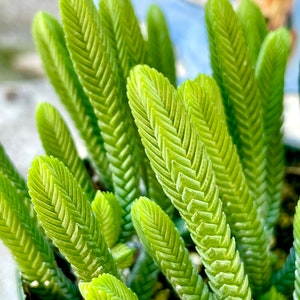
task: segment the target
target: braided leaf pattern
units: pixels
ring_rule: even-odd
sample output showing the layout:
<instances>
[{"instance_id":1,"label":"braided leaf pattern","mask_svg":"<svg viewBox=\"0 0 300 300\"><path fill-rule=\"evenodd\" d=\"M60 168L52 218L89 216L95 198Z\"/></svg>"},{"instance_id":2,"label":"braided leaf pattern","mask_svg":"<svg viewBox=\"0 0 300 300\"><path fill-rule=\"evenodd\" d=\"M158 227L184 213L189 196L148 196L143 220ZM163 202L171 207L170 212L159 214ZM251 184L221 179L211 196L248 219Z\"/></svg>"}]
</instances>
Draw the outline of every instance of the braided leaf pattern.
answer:
<instances>
[{"instance_id":1,"label":"braided leaf pattern","mask_svg":"<svg viewBox=\"0 0 300 300\"><path fill-rule=\"evenodd\" d=\"M22 200L27 208L28 212L29 215L36 220L36 225L38 222L36 216L36 214L33 208L31 200L28 194L27 184L25 180L18 171L9 157L6 152L2 144L0 142L0 173L4 176L12 183L16 190L21 196Z\"/></svg>"},{"instance_id":2,"label":"braided leaf pattern","mask_svg":"<svg viewBox=\"0 0 300 300\"><path fill-rule=\"evenodd\" d=\"M21 195L17 191L15 186L2 174L0 174L0 233L1 239L10 250L22 274L22 277L34 293L43 296L43 299L79 299L75 287L64 275L61 270L57 267L51 247L41 231L36 225L36 221L30 216Z\"/></svg>"},{"instance_id":3,"label":"braided leaf pattern","mask_svg":"<svg viewBox=\"0 0 300 300\"><path fill-rule=\"evenodd\" d=\"M153 260L151 256L146 252L143 247L140 251L138 258L133 267L128 279L128 285L137 295L140 300L150 300L154 292L155 285L158 279L159 270L156 264Z\"/></svg>"},{"instance_id":4,"label":"braided leaf pattern","mask_svg":"<svg viewBox=\"0 0 300 300\"><path fill-rule=\"evenodd\" d=\"M163 75L147 66L138 66L133 69L128 82L128 88L129 102L145 148L152 166L164 190L185 221L201 257L210 281L210 285L212 289L220 299L228 299L232 297L239 297L243 299L250 299L251 295L247 277L244 272L244 267L235 248L235 241L231 237L231 233L219 197L212 166L205 149L192 125L189 121L187 114L174 88Z\"/></svg>"},{"instance_id":5,"label":"braided leaf pattern","mask_svg":"<svg viewBox=\"0 0 300 300\"><path fill-rule=\"evenodd\" d=\"M67 126L61 115L55 107L48 103L40 103L37 108L36 116L37 126L39 132L40 138L47 155L51 155L59 159L70 170L91 201L95 193L92 184L92 183L86 168L77 151L75 143Z\"/></svg>"},{"instance_id":6,"label":"braided leaf pattern","mask_svg":"<svg viewBox=\"0 0 300 300\"><path fill-rule=\"evenodd\" d=\"M130 289L126 287L124 283L115 277L110 274L105 274L93 279L90 283L82 282L78 285L82 294L86 300L111 300L138 300L138 298Z\"/></svg>"},{"instance_id":7,"label":"braided leaf pattern","mask_svg":"<svg viewBox=\"0 0 300 300\"><path fill-rule=\"evenodd\" d=\"M267 36L268 32L267 22L258 5L252 0L241 0L237 10L237 16L246 41L249 52L252 62L253 66L255 66L260 52L261 47L266 36Z\"/></svg>"},{"instance_id":8,"label":"braided leaf pattern","mask_svg":"<svg viewBox=\"0 0 300 300\"><path fill-rule=\"evenodd\" d=\"M300 299L300 273L299 275L300 269L300 205L300 201L298 201L294 218L293 231L294 240L295 258L295 282L294 280L295 289L293 295L293 300Z\"/></svg>"},{"instance_id":9,"label":"braided leaf pattern","mask_svg":"<svg viewBox=\"0 0 300 300\"><path fill-rule=\"evenodd\" d=\"M170 218L164 213L158 205L146 198L142 197L136 201L132 207L132 216L134 225L137 232L147 251L153 258L161 270L166 276L181 299L208 299L209 295L207 287L190 261L188 252L184 245L184 243Z\"/></svg>"},{"instance_id":10,"label":"braided leaf pattern","mask_svg":"<svg viewBox=\"0 0 300 300\"><path fill-rule=\"evenodd\" d=\"M287 257L285 262L281 269L274 274L272 284L277 287L276 288L278 291L285 295L292 295L294 289L295 273L295 251L294 247L292 247L288 256Z\"/></svg>"},{"instance_id":11,"label":"braided leaf pattern","mask_svg":"<svg viewBox=\"0 0 300 300\"><path fill-rule=\"evenodd\" d=\"M99 191L97 191L96 195L92 203L92 208L98 220L99 225L104 239L108 247L110 248L115 245L118 239L120 233L121 225L121 209L119 204L115 196L111 193L106 193Z\"/></svg>"},{"instance_id":12,"label":"braided leaf pattern","mask_svg":"<svg viewBox=\"0 0 300 300\"><path fill-rule=\"evenodd\" d=\"M270 275L271 273L270 260L268 253L268 240L263 225L260 221L253 199L249 191L239 158L238 154L227 129L226 122L224 118L221 97L219 93L218 88L214 80L205 75L201 75L193 81L188 81L181 86L178 91L179 95L183 100L191 120L201 140L205 145L209 156L212 162L217 184L220 190L220 196L224 204L223 208L225 212L233 234L237 240L237 245L242 257L252 290L259 293L265 290L270 283Z\"/></svg>"},{"instance_id":13,"label":"braided leaf pattern","mask_svg":"<svg viewBox=\"0 0 300 300\"><path fill-rule=\"evenodd\" d=\"M93 108L89 102L88 98L83 90L73 66L73 63L67 48L63 30L61 26L55 18L44 12L36 13L33 24L33 33L36 46L42 60L44 68L56 92L64 105L70 114L80 134L86 145L93 162L100 177L101 182L109 189L111 188L111 173L109 169L102 137Z\"/></svg>"},{"instance_id":14,"label":"braided leaf pattern","mask_svg":"<svg viewBox=\"0 0 300 300\"><path fill-rule=\"evenodd\" d=\"M146 44L141 33L137 17L129 0L103 0L99 2L101 30L107 35L107 51L114 54L114 59L118 68L120 84L120 88L124 96L126 96L126 80L129 74L129 70L135 65L145 63L147 55L146 50ZM141 176L146 189L145 194L155 201L166 211L171 212L172 205L165 195L155 176L150 166L149 160L146 156L137 131L128 105L124 103L124 109L129 109L128 118L128 125L135 129L132 133L134 134L131 138L136 146L136 153L135 157L138 162Z\"/></svg>"},{"instance_id":15,"label":"braided leaf pattern","mask_svg":"<svg viewBox=\"0 0 300 300\"><path fill-rule=\"evenodd\" d=\"M71 264L80 279L85 281L89 281L101 274L107 272L118 276L116 266L104 240L100 231L99 225L93 213L88 199L72 174L63 163L53 157L45 156L41 156L34 159L28 177L29 192L33 202L39 219L47 235Z\"/></svg>"},{"instance_id":16,"label":"braided leaf pattern","mask_svg":"<svg viewBox=\"0 0 300 300\"><path fill-rule=\"evenodd\" d=\"M100 27L99 15L94 5L92 0L79 1L75 0L61 0L60 5L61 15L67 42L67 45L81 82L88 96L98 118L112 174L112 180L115 194L121 205L123 222L122 227L122 238L127 240L133 233L133 227L130 216L130 208L134 199L140 195L139 186L139 167L135 155L136 151L133 137L135 134L135 130L130 112L126 107L127 101L122 93L122 87L115 72L118 68L113 53L107 50L108 43L106 34Z\"/></svg>"},{"instance_id":17,"label":"braided leaf pattern","mask_svg":"<svg viewBox=\"0 0 300 300\"><path fill-rule=\"evenodd\" d=\"M266 223L267 230L271 233L274 226L279 216L280 205L282 194L284 171L284 148L282 128L283 122L283 105L284 87L285 71L289 53L290 43L289 34L286 29L280 29L269 33L265 40L257 63L256 76L261 96L263 112L265 138L267 151L266 152L266 189L268 208L268 213Z\"/></svg>"},{"instance_id":18,"label":"braided leaf pattern","mask_svg":"<svg viewBox=\"0 0 300 300\"><path fill-rule=\"evenodd\" d=\"M173 85L176 86L176 77L175 58L174 51L167 24L164 16L161 10L158 6L153 4L149 7L147 16L148 50L148 59L149 65L153 67L160 72L166 76Z\"/></svg>"},{"instance_id":19,"label":"braided leaf pattern","mask_svg":"<svg viewBox=\"0 0 300 300\"><path fill-rule=\"evenodd\" d=\"M260 97L250 57L245 40L236 15L229 0L208 0L206 7L206 21L210 47L211 59L211 63L213 70L213 75L217 82L220 88L224 103L230 132L236 145L247 180L250 190L253 195L260 213L263 219L266 215L265 186L265 157L263 121L261 111Z\"/></svg>"}]
</instances>

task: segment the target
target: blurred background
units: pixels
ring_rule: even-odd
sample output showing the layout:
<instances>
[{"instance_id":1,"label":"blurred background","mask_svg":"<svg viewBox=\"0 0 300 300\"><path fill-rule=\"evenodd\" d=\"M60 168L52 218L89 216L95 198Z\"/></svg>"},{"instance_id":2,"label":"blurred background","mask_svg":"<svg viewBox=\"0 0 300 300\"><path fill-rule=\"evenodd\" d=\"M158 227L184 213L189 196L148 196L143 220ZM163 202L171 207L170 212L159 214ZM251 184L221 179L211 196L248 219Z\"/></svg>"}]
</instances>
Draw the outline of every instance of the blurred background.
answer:
<instances>
[{"instance_id":1,"label":"blurred background","mask_svg":"<svg viewBox=\"0 0 300 300\"><path fill-rule=\"evenodd\" d=\"M58 1L50 0L0 0L0 141L19 170L25 176L32 160L35 155L43 153L35 125L35 108L37 103L41 101L50 102L61 109L65 118L70 120L61 106L52 88L45 77L38 54L36 53L31 33L31 24L36 11L43 10L59 18ZM174 45L177 59L178 84L188 78L193 78L200 72L210 74L209 58L204 19L204 8L205 0L132 0L135 10L143 28L147 9L151 3L158 4L165 13ZM285 96L285 119L284 130L286 143L292 147L300 148L300 119L298 89L298 75L300 56L300 45L299 41L300 29L300 0L255 0L261 7L271 29L284 25L289 27L293 45L286 75ZM0 299L17 299L14 283L16 272L12 260L5 248L0 243ZM78 140L79 152L84 155L85 151ZM238 0L232 2L238 6Z\"/></svg>"}]
</instances>

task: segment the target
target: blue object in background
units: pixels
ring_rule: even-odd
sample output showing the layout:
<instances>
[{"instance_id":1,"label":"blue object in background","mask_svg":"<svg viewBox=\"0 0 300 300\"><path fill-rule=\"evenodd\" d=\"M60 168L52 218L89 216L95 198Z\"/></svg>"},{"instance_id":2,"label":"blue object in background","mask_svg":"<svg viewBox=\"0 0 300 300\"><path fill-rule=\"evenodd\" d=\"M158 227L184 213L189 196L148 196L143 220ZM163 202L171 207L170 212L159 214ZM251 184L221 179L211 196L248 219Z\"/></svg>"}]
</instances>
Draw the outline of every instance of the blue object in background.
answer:
<instances>
[{"instance_id":1,"label":"blue object in background","mask_svg":"<svg viewBox=\"0 0 300 300\"><path fill-rule=\"evenodd\" d=\"M205 24L203 7L183 0L132 0L137 16L141 22L145 21L148 8L151 4L157 4L163 11L166 17L170 32L171 38L175 47L177 62L178 60L180 66L183 66L183 72L179 72L178 83L179 84L188 78L194 78L200 73L211 74L208 46ZM300 44L298 38L297 43L289 61L286 76L285 91L288 93L298 93L298 75L300 56ZM296 31L300 35L300 0L295 0L292 18L292 26Z\"/></svg>"}]
</instances>

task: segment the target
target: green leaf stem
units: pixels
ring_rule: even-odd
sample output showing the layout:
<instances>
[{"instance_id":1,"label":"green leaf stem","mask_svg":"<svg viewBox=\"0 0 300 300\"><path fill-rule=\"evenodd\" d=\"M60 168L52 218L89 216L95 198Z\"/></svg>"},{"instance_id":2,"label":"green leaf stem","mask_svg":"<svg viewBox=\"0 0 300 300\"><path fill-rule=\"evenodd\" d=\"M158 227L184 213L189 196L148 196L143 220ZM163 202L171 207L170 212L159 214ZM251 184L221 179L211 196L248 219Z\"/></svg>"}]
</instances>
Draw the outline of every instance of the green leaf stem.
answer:
<instances>
[{"instance_id":1,"label":"green leaf stem","mask_svg":"<svg viewBox=\"0 0 300 300\"><path fill-rule=\"evenodd\" d=\"M263 121L260 96L250 56L247 47L245 39L236 14L229 0L208 0L206 7L206 22L210 46L211 62L214 77L219 85L223 99L230 133L237 148L250 190L255 200L256 204L263 221L266 215L267 205L265 198L265 151Z\"/></svg>"},{"instance_id":2,"label":"green leaf stem","mask_svg":"<svg viewBox=\"0 0 300 300\"><path fill-rule=\"evenodd\" d=\"M262 102L264 131L266 146L266 190L268 209L266 224L267 231L271 232L279 216L279 211L282 194L285 161L284 160L284 148L282 127L283 123L283 103L284 89L285 71L289 54L290 40L288 31L284 29L279 29L269 33L264 42L258 59L256 71L256 76L261 96Z\"/></svg>"},{"instance_id":3,"label":"green leaf stem","mask_svg":"<svg viewBox=\"0 0 300 300\"><path fill-rule=\"evenodd\" d=\"M137 66L132 70L128 83L128 90L129 102L148 157L155 172L166 194L178 210L185 221L205 266L211 288L218 298L223 299L230 297L239 297L243 299L250 299L251 295L247 277L244 272L244 266L235 247L235 241L231 237L231 232L226 220L226 216L222 210L222 204L219 197L212 166L204 146L199 139L197 134L189 120L183 105L178 97L175 89L163 75L147 66Z\"/></svg>"},{"instance_id":4,"label":"green leaf stem","mask_svg":"<svg viewBox=\"0 0 300 300\"><path fill-rule=\"evenodd\" d=\"M98 173L99 173L101 183L107 188L111 188L111 173L108 167L108 163L102 137L101 132L97 123L98 121L88 98L83 90L76 73L66 45L65 37L62 27L56 19L47 13L40 12L35 17L33 24L33 32L35 43L42 60L44 68L54 88L60 99L70 114L79 132L81 137L85 142L86 146Z\"/></svg>"},{"instance_id":5,"label":"green leaf stem","mask_svg":"<svg viewBox=\"0 0 300 300\"><path fill-rule=\"evenodd\" d=\"M254 0L241 0L237 10L237 16L242 29L250 56L252 61L252 65L255 66L259 55L262 44L264 40L268 33L267 22L259 7Z\"/></svg>"},{"instance_id":6,"label":"green leaf stem","mask_svg":"<svg viewBox=\"0 0 300 300\"><path fill-rule=\"evenodd\" d=\"M188 112L189 117L202 142L205 144L208 154L211 160L216 177L216 182L220 190L220 195L230 228L237 241L237 245L244 263L251 287L254 292L265 290L270 282L271 269L270 258L268 252L268 239L263 225L260 220L253 198L248 188L238 154L227 129L226 122L223 112L223 106L220 94L217 86L214 80L205 75L201 75L192 81L188 81L181 85L178 91L180 97L183 101Z\"/></svg>"},{"instance_id":7,"label":"green leaf stem","mask_svg":"<svg viewBox=\"0 0 300 300\"><path fill-rule=\"evenodd\" d=\"M148 51L148 61L149 65L153 67L160 72L166 76L173 85L176 86L176 75L175 60L175 56L172 43L168 29L167 23L165 18L161 10L158 6L153 4L149 7L147 15Z\"/></svg>"},{"instance_id":8,"label":"green leaf stem","mask_svg":"<svg viewBox=\"0 0 300 300\"><path fill-rule=\"evenodd\" d=\"M153 260L151 256L146 252L143 247L140 251L137 261L136 261L128 278L128 285L137 295L140 300L150 300L153 295L156 282L157 284L158 278L159 270L156 264Z\"/></svg>"},{"instance_id":9,"label":"green leaf stem","mask_svg":"<svg viewBox=\"0 0 300 300\"><path fill-rule=\"evenodd\" d=\"M55 107L48 103L40 103L37 108L36 115L37 126L42 144L47 155L56 157L68 167L91 201L93 199L95 192L93 188L92 183L86 168L76 149L75 143L67 126L61 115Z\"/></svg>"},{"instance_id":10,"label":"green leaf stem","mask_svg":"<svg viewBox=\"0 0 300 300\"><path fill-rule=\"evenodd\" d=\"M130 112L126 106L127 100L122 93L122 88L121 83L115 71L118 70L117 64L113 52L108 50L109 41L105 31L101 29L99 15L94 5L92 0L79 1L75 0L61 0L60 4L61 16L68 47L76 70L86 93L89 97L91 103L98 118L102 134L112 176L112 180L115 194L121 205L123 222L122 225L122 238L127 240L133 233L133 227L130 216L130 208L134 199L140 195L139 184L140 182L138 160L135 156L137 146L134 142L135 130Z\"/></svg>"},{"instance_id":11,"label":"green leaf stem","mask_svg":"<svg viewBox=\"0 0 300 300\"><path fill-rule=\"evenodd\" d=\"M62 162L55 158L47 156L41 156L34 159L32 166L29 172L28 180L29 192L35 207L39 219L47 235L71 264L79 278L84 281L90 281L95 277L103 273L109 272L114 275L118 276L116 265L108 249L100 230L100 227L92 211L89 201L87 197L72 174Z\"/></svg>"},{"instance_id":12,"label":"green leaf stem","mask_svg":"<svg viewBox=\"0 0 300 300\"><path fill-rule=\"evenodd\" d=\"M21 196L11 181L1 173L0 176L0 236L2 241L10 250L22 274L23 279L33 293L49 299L79 299L76 289L72 282L65 277L63 273L57 266L52 249L46 238L36 224L36 221L28 214L28 210Z\"/></svg>"},{"instance_id":13,"label":"green leaf stem","mask_svg":"<svg viewBox=\"0 0 300 300\"><path fill-rule=\"evenodd\" d=\"M141 197L132 205L132 216L134 225L137 232L147 251L154 260L165 275L181 299L209 299L209 294L208 289L199 275L197 270L193 266L189 258L188 252L184 245L184 243L170 218L164 213L158 205L146 198Z\"/></svg>"}]
</instances>

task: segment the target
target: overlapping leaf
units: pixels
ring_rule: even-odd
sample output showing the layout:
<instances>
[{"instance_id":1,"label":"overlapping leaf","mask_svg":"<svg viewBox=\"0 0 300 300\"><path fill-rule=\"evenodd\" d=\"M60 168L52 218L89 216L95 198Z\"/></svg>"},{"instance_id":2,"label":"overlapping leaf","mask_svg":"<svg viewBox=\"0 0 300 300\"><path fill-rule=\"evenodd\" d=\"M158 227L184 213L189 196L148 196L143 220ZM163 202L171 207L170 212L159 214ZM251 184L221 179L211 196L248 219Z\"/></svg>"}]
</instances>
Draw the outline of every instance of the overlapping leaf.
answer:
<instances>
[{"instance_id":1,"label":"overlapping leaf","mask_svg":"<svg viewBox=\"0 0 300 300\"><path fill-rule=\"evenodd\" d=\"M190 119L201 140L205 145L216 175L216 181L219 188L224 210L227 216L228 222L233 233L237 241L237 245L244 263L251 287L255 291L265 290L270 281L271 270L267 236L263 225L260 220L253 198L248 188L238 154L227 129L221 97L217 86L214 80L205 75L200 75L195 80L186 82L180 87L178 92L185 105Z\"/></svg>"},{"instance_id":2,"label":"overlapping leaf","mask_svg":"<svg viewBox=\"0 0 300 300\"><path fill-rule=\"evenodd\" d=\"M108 247L110 248L115 245L119 237L121 228L121 209L119 204L115 196L111 193L104 193L98 190L95 198L92 203L92 208L98 220L99 225L104 239Z\"/></svg>"},{"instance_id":3,"label":"overlapping leaf","mask_svg":"<svg viewBox=\"0 0 300 300\"><path fill-rule=\"evenodd\" d=\"M175 58L174 51L167 25L166 20L160 8L155 5L151 5L148 10L147 18L148 50L148 64L166 76L173 85L176 86L176 79Z\"/></svg>"},{"instance_id":4,"label":"overlapping leaf","mask_svg":"<svg viewBox=\"0 0 300 300\"><path fill-rule=\"evenodd\" d=\"M38 223L36 218L36 214L33 208L32 203L28 194L27 184L25 180L18 171L9 157L5 151L4 147L3 147L0 142L0 174L1 174L5 177L12 183L16 190L20 195L22 200L27 208L28 212L29 215L36 220L36 224Z\"/></svg>"},{"instance_id":5,"label":"overlapping leaf","mask_svg":"<svg viewBox=\"0 0 300 300\"><path fill-rule=\"evenodd\" d=\"M127 115L127 126L133 127L131 138L135 146L134 150L136 151L135 158L138 163L140 174L146 189L145 194L155 201L166 211L171 212L171 207L170 202L165 195L157 181L146 156L138 134L127 102L126 93L126 80L132 67L136 65L145 63L147 59L146 44L143 38L138 21L131 4L129 0L103 0L99 2L100 12L100 19L101 29L103 33L107 37L106 44L107 49L113 57L117 68L115 74L119 81L119 89L126 100L123 105L123 109L128 110ZM161 28L161 30L166 30L166 28ZM159 17L163 18L162 13Z\"/></svg>"},{"instance_id":6,"label":"overlapping leaf","mask_svg":"<svg viewBox=\"0 0 300 300\"><path fill-rule=\"evenodd\" d=\"M288 31L284 29L278 29L267 36L263 45L258 59L256 71L256 76L261 96L262 103L265 139L267 148L266 155L266 187L268 206L268 213L266 223L267 230L271 232L278 218L282 192L284 171L284 148L282 127L283 123L283 103L284 89L285 71L289 53L289 48L290 44Z\"/></svg>"},{"instance_id":7,"label":"overlapping leaf","mask_svg":"<svg viewBox=\"0 0 300 300\"><path fill-rule=\"evenodd\" d=\"M153 295L154 289L158 279L159 270L156 264L153 260L151 256L146 252L144 248L141 248L138 258L136 261L128 278L128 284L131 289L135 292L140 300L146 300L150 299Z\"/></svg>"},{"instance_id":8,"label":"overlapping leaf","mask_svg":"<svg viewBox=\"0 0 300 300\"><path fill-rule=\"evenodd\" d=\"M22 197L17 191L15 186L2 174L0 174L0 235L1 239L10 250L16 262L24 280L29 286L32 292L48 299L79 299L75 287L64 275L61 270L57 267L52 250L47 240L36 224L36 221L28 213L28 209L25 204Z\"/></svg>"},{"instance_id":9,"label":"overlapping leaf","mask_svg":"<svg viewBox=\"0 0 300 300\"><path fill-rule=\"evenodd\" d=\"M164 190L187 224L207 272L212 290L222 299L229 297L239 297L250 300L251 294L244 271L244 267L235 248L235 242L231 237L231 233L219 197L212 166L205 149L191 123L180 100L177 96L174 87L161 74L147 66L139 66L134 68L129 78L128 87L129 102L145 148L146 152Z\"/></svg>"},{"instance_id":10,"label":"overlapping leaf","mask_svg":"<svg viewBox=\"0 0 300 300\"><path fill-rule=\"evenodd\" d=\"M33 24L33 31L35 42L48 77L60 99L70 114L82 138L85 142L94 164L100 176L100 180L107 188L111 188L111 173L108 167L108 162L106 156L106 151L103 145L103 141L94 111L82 87L74 70L73 63L68 52L63 31L61 26L55 18L50 15L41 12L36 15Z\"/></svg>"},{"instance_id":11,"label":"overlapping leaf","mask_svg":"<svg viewBox=\"0 0 300 300\"><path fill-rule=\"evenodd\" d=\"M82 282L79 284L80 290L86 300L111 300L138 300L138 298L130 289L125 286L125 284L115 277L110 274L104 274L96 278L95 278L89 283Z\"/></svg>"},{"instance_id":12,"label":"overlapping leaf","mask_svg":"<svg viewBox=\"0 0 300 300\"><path fill-rule=\"evenodd\" d=\"M260 213L263 218L266 216L265 185L265 151L263 123L260 94L258 89L252 64L245 40L236 15L229 0L208 0L206 7L206 21L210 47L211 63L213 70L213 75L217 82L220 88L224 103L230 132L236 145L247 180L250 190L253 195Z\"/></svg>"},{"instance_id":13,"label":"overlapping leaf","mask_svg":"<svg viewBox=\"0 0 300 300\"><path fill-rule=\"evenodd\" d=\"M164 213L158 205L146 198L139 198L132 207L132 216L134 225L139 236L148 252L153 258L161 270L165 275L181 299L209 299L209 294L208 289L199 275L196 269L192 266L187 249L185 248L184 243L170 218Z\"/></svg>"},{"instance_id":14,"label":"overlapping leaf","mask_svg":"<svg viewBox=\"0 0 300 300\"><path fill-rule=\"evenodd\" d=\"M259 55L262 44L268 32L267 22L258 5L252 0L241 0L237 10L237 16L239 20L240 25L245 37L245 39L250 56L251 57L252 65L255 66Z\"/></svg>"},{"instance_id":15,"label":"overlapping leaf","mask_svg":"<svg viewBox=\"0 0 300 300\"><path fill-rule=\"evenodd\" d=\"M284 295L292 295L294 289L295 273L295 251L294 247L292 247L288 256L287 257L285 262L281 269L279 270L274 274L272 284L277 287L276 288L278 291Z\"/></svg>"},{"instance_id":16,"label":"overlapping leaf","mask_svg":"<svg viewBox=\"0 0 300 300\"><path fill-rule=\"evenodd\" d=\"M101 274L107 272L118 276L116 266L101 233L99 225L93 213L88 199L76 180L67 168L58 159L51 157L45 156L35 158L30 169L28 179L29 192L33 202L39 219L47 235L71 264L80 279L85 281L89 281Z\"/></svg>"},{"instance_id":17,"label":"overlapping leaf","mask_svg":"<svg viewBox=\"0 0 300 300\"><path fill-rule=\"evenodd\" d=\"M140 195L139 186L139 167L137 163L138 159L135 157L137 145L134 143L135 129L132 125L132 118L129 110L126 106L127 101L122 93L122 88L120 80L118 78L118 68L113 51L108 51L109 42L106 34L101 28L99 19L99 15L94 5L92 0L79 1L75 0L61 0L60 5L61 15L68 48L81 82L88 96L98 118L112 174L114 192L121 205L123 221L122 228L122 236L125 239L132 235L133 231L132 223L130 217L130 208L133 200Z\"/></svg>"},{"instance_id":18,"label":"overlapping leaf","mask_svg":"<svg viewBox=\"0 0 300 300\"><path fill-rule=\"evenodd\" d=\"M59 159L69 169L83 189L91 201L95 193L93 188L92 183L86 168L78 153L74 142L70 132L65 122L60 114L55 107L48 103L40 103L37 109L36 115L37 127L39 132L40 138L47 155L51 155Z\"/></svg>"}]
</instances>

